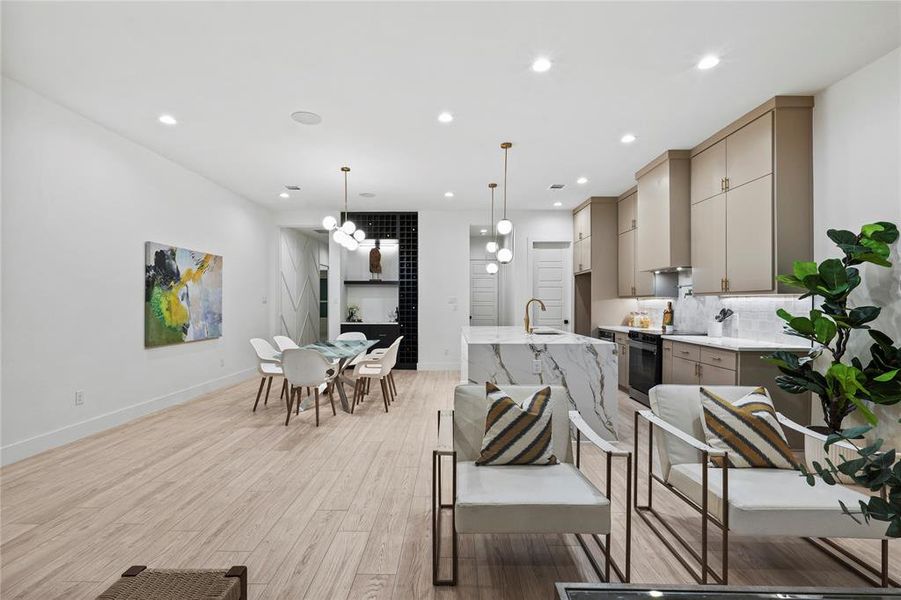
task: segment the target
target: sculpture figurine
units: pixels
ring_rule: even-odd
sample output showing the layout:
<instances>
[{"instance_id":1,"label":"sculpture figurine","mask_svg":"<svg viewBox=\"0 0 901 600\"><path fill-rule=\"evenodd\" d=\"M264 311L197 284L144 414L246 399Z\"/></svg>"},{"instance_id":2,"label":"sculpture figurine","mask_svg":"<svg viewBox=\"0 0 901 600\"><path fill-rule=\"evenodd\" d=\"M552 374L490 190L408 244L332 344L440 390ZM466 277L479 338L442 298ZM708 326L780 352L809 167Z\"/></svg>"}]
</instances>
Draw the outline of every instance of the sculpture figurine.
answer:
<instances>
[{"instance_id":1,"label":"sculpture figurine","mask_svg":"<svg viewBox=\"0 0 901 600\"><path fill-rule=\"evenodd\" d=\"M369 270L371 275L371 279L380 281L382 272L380 246L380 240L375 240L375 247L370 251L369 258Z\"/></svg>"}]
</instances>

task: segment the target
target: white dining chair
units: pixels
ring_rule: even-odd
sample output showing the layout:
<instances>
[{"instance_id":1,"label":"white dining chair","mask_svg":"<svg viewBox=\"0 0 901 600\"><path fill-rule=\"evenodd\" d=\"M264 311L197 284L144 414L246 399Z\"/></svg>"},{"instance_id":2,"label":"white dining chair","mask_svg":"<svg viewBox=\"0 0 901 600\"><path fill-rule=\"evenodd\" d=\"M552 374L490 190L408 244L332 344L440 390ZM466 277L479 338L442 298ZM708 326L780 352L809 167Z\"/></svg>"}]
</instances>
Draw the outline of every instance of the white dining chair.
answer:
<instances>
[{"instance_id":1,"label":"white dining chair","mask_svg":"<svg viewBox=\"0 0 901 600\"><path fill-rule=\"evenodd\" d=\"M293 341L290 337L279 335L275 335L277 336L273 336L273 340L281 353L288 349L294 349L299 348L298 344Z\"/></svg>"},{"instance_id":2,"label":"white dining chair","mask_svg":"<svg viewBox=\"0 0 901 600\"><path fill-rule=\"evenodd\" d=\"M351 413L353 413L355 405L362 401L365 395L369 393L370 382L374 379L380 381L386 413L389 403L393 402L396 395L396 387L393 380L393 369L396 363L399 346L403 336L399 336L383 354L373 357L368 356L354 367L355 386L354 391L354 399L351 404Z\"/></svg>"},{"instance_id":3,"label":"white dining chair","mask_svg":"<svg viewBox=\"0 0 901 600\"><path fill-rule=\"evenodd\" d=\"M300 395L302 388L313 388L315 396L315 420L317 428L319 424L319 397L321 392L328 393L333 415L336 415L332 384L336 375L335 365L322 356L321 352L311 349L298 348L285 350L282 355L282 365L286 380L290 386L287 401L287 414L285 423L286 427L290 419L292 406L296 406L296 412L299 412Z\"/></svg>"},{"instance_id":4,"label":"white dining chair","mask_svg":"<svg viewBox=\"0 0 901 600\"><path fill-rule=\"evenodd\" d=\"M364 333L360 332L345 332L338 335L336 339L340 341L366 341L367 339Z\"/></svg>"},{"instance_id":5,"label":"white dining chair","mask_svg":"<svg viewBox=\"0 0 901 600\"><path fill-rule=\"evenodd\" d=\"M268 341L260 338L252 338L250 342L258 358L258 372L261 376L261 380L260 384L253 408L253 412L257 410L258 403L261 396L264 384L266 384L266 393L263 405L267 405L273 377L283 377L283 371L280 362L280 355L272 346ZM287 393L287 382L283 381L281 396L284 397Z\"/></svg>"}]
</instances>

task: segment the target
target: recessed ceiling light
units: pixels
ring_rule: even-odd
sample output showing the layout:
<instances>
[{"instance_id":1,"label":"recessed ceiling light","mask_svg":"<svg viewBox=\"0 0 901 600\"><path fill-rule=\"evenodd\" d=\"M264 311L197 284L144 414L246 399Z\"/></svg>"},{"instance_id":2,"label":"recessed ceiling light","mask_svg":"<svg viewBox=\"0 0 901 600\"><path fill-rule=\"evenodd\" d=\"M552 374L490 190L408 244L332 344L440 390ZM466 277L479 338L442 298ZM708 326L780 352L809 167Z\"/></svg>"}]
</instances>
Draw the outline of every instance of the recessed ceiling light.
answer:
<instances>
[{"instance_id":1,"label":"recessed ceiling light","mask_svg":"<svg viewBox=\"0 0 901 600\"><path fill-rule=\"evenodd\" d=\"M697 64L697 68L701 70L705 70L710 69L718 65L720 61L719 57L712 55L707 55L702 58Z\"/></svg>"},{"instance_id":2,"label":"recessed ceiling light","mask_svg":"<svg viewBox=\"0 0 901 600\"><path fill-rule=\"evenodd\" d=\"M449 192L445 192L444 195L446 198L450 198L454 197L454 193L451 191L447 191Z\"/></svg>"},{"instance_id":3,"label":"recessed ceiling light","mask_svg":"<svg viewBox=\"0 0 901 600\"><path fill-rule=\"evenodd\" d=\"M290 197L290 196L287 192L283 192L279 194L279 197L286 199Z\"/></svg>"},{"instance_id":4,"label":"recessed ceiling light","mask_svg":"<svg viewBox=\"0 0 901 600\"><path fill-rule=\"evenodd\" d=\"M442 123L451 123L454 119L454 115L449 112L442 112L437 117L438 121Z\"/></svg>"},{"instance_id":5,"label":"recessed ceiling light","mask_svg":"<svg viewBox=\"0 0 901 600\"><path fill-rule=\"evenodd\" d=\"M621 137L621 142L627 144L634 142L637 139L635 135L630 133L627 133Z\"/></svg>"},{"instance_id":6,"label":"recessed ceiling light","mask_svg":"<svg viewBox=\"0 0 901 600\"><path fill-rule=\"evenodd\" d=\"M560 207L562 206L562 202L558 201L556 202L554 202L553 206L556 207Z\"/></svg>"},{"instance_id":7,"label":"recessed ceiling light","mask_svg":"<svg viewBox=\"0 0 901 600\"><path fill-rule=\"evenodd\" d=\"M164 124L172 126L177 124L177 120L171 115L167 114L159 115L158 121Z\"/></svg>"},{"instance_id":8,"label":"recessed ceiling light","mask_svg":"<svg viewBox=\"0 0 901 600\"><path fill-rule=\"evenodd\" d=\"M585 177L579 177L576 181L577 184L584 184L588 182L588 179Z\"/></svg>"},{"instance_id":9,"label":"recessed ceiling light","mask_svg":"<svg viewBox=\"0 0 901 600\"><path fill-rule=\"evenodd\" d=\"M544 57L540 57L535 59L530 68L535 72L541 73L546 72L552 67L552 63L548 58Z\"/></svg>"},{"instance_id":10,"label":"recessed ceiling light","mask_svg":"<svg viewBox=\"0 0 901 600\"><path fill-rule=\"evenodd\" d=\"M319 114L308 111L298 111L291 113L291 118L297 122L306 125L317 125L322 122L322 118Z\"/></svg>"},{"instance_id":11,"label":"recessed ceiling light","mask_svg":"<svg viewBox=\"0 0 901 600\"><path fill-rule=\"evenodd\" d=\"M368 198L373 198L377 195L375 193L369 192L364 192L359 194L361 197Z\"/></svg>"}]
</instances>

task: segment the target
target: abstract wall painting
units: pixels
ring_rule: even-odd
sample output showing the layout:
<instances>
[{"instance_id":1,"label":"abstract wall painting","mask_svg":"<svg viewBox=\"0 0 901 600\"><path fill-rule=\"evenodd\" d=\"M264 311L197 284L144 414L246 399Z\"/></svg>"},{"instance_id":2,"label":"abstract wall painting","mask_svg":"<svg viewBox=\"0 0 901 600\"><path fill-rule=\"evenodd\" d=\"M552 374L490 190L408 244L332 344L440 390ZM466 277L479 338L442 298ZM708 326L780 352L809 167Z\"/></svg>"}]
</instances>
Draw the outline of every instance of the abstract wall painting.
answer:
<instances>
[{"instance_id":1,"label":"abstract wall painting","mask_svg":"<svg viewBox=\"0 0 901 600\"><path fill-rule=\"evenodd\" d=\"M223 260L221 256L153 242L145 242L145 348L191 342L222 337L222 274Z\"/></svg>"}]
</instances>

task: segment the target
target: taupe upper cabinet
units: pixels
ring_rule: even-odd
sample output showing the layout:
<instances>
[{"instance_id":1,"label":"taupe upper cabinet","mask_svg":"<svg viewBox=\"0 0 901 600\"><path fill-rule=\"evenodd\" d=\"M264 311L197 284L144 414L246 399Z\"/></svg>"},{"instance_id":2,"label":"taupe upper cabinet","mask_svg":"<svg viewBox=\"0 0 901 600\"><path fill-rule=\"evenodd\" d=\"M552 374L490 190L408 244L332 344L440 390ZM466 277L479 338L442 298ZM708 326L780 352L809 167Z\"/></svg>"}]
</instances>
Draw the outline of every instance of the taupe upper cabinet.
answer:
<instances>
[{"instance_id":1,"label":"taupe upper cabinet","mask_svg":"<svg viewBox=\"0 0 901 600\"><path fill-rule=\"evenodd\" d=\"M574 242L588 237L591 235L591 206L590 203L579 209L574 214Z\"/></svg>"},{"instance_id":2,"label":"taupe upper cabinet","mask_svg":"<svg viewBox=\"0 0 901 600\"><path fill-rule=\"evenodd\" d=\"M632 188L618 203L618 234L622 234L627 232L636 228L637 224L636 218L637 188Z\"/></svg>"},{"instance_id":3,"label":"taupe upper cabinet","mask_svg":"<svg viewBox=\"0 0 901 600\"><path fill-rule=\"evenodd\" d=\"M669 150L635 174L638 184L637 206L636 253L637 270L644 272L690 265L690 150Z\"/></svg>"},{"instance_id":4,"label":"taupe upper cabinet","mask_svg":"<svg viewBox=\"0 0 901 600\"><path fill-rule=\"evenodd\" d=\"M692 150L691 169L691 258L694 294L794 292L775 281L776 274L791 272L794 261L813 259L812 210L812 97L779 96L770 100L734 122Z\"/></svg>"}]
</instances>

